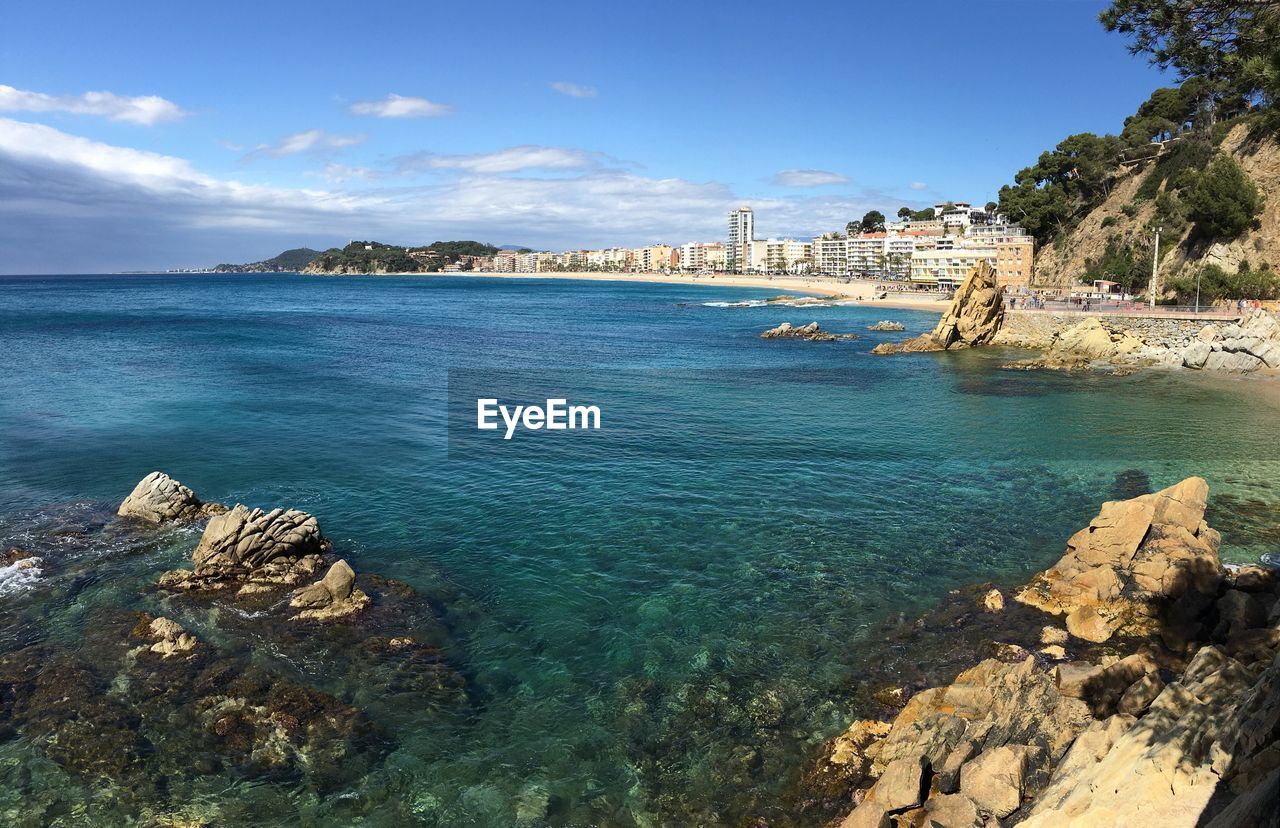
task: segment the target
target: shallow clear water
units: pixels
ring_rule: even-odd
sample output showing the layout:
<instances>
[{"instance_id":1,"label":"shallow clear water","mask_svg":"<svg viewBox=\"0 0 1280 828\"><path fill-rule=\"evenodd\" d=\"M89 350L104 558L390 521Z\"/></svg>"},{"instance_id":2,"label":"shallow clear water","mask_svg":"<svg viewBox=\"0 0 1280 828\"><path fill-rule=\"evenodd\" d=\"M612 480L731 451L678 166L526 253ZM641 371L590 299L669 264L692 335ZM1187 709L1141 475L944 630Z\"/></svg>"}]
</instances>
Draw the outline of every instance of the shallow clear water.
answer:
<instances>
[{"instance_id":1,"label":"shallow clear water","mask_svg":"<svg viewBox=\"0 0 1280 828\"><path fill-rule=\"evenodd\" d=\"M386 573L455 604L450 659L472 684L476 708L461 718L382 705L348 681L325 684L397 734L394 751L362 781L339 794L310 795L279 785L220 779L184 791L185 807L230 823L395 824L407 815L426 824L709 824L757 815L786 824L785 791L813 747L848 721L848 694L871 628L887 615L918 610L961 583L1015 581L1053 562L1126 471L1139 470L1158 488L1195 472L1209 479L1228 560L1248 561L1271 549L1279 396L1268 382L1153 372L1122 378L1000 371L1000 351L882 358L868 354L876 343L922 332L937 320L926 312L857 308L722 307L769 291L639 284L404 277L308 278L288 276L112 276L0 279L0 547L36 544L47 557L60 554L57 528L113 507L147 471L163 469L208 499L309 510L358 571ZM197 533L184 529L65 546L79 562L74 588L0 570L0 599L48 636L76 645L93 605L134 603L141 588L190 554ZM94 814L93 792L16 737L0 746L0 814L56 801L55 814ZM556 395L602 407L602 431L519 434L511 441L471 428L476 395L526 402ZM823 344L759 339L768 326L817 320L827 329L864 333L858 341ZM884 317L905 322L907 334L865 332ZM12 626L0 649L32 635L29 625Z\"/></svg>"}]
</instances>

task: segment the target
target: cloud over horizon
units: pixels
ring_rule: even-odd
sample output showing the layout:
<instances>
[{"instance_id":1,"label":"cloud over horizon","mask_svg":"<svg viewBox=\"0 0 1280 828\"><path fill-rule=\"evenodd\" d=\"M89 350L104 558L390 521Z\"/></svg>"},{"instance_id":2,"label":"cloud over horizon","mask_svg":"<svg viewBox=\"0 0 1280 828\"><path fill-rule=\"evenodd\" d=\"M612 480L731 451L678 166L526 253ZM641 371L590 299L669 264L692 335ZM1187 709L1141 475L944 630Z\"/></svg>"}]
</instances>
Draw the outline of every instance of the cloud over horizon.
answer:
<instances>
[{"instance_id":1,"label":"cloud over horizon","mask_svg":"<svg viewBox=\"0 0 1280 828\"><path fill-rule=\"evenodd\" d=\"M0 111L22 111L38 113L61 112L76 114L98 115L113 120L148 126L185 117L187 113L176 104L158 96L148 96L126 97L103 91L90 91L79 95L53 96L44 93L22 90L0 84Z\"/></svg>"},{"instance_id":2,"label":"cloud over horizon","mask_svg":"<svg viewBox=\"0 0 1280 828\"><path fill-rule=\"evenodd\" d=\"M437 168L457 172L427 185L315 189L255 185L204 174L186 159L98 142L38 124L0 118L0 245L13 252L0 268L9 272L78 272L204 265L225 261L253 261L274 248L338 245L351 238L375 238L392 243L421 243L438 238L467 238L556 249L720 239L724 236L727 212L745 200L724 183L652 177L598 163L601 154L586 150L527 146L476 155L435 156ZM843 224L876 204L866 198L751 199L762 235L805 237ZM368 171L358 167L325 167L336 182L363 179ZM559 174L518 176L532 164Z\"/></svg>"},{"instance_id":3,"label":"cloud over horizon","mask_svg":"<svg viewBox=\"0 0 1280 828\"><path fill-rule=\"evenodd\" d=\"M403 96L390 93L385 99L357 101L349 105L349 111L354 114L382 118L403 118L440 117L453 113L453 106L434 102L421 97Z\"/></svg>"}]
</instances>

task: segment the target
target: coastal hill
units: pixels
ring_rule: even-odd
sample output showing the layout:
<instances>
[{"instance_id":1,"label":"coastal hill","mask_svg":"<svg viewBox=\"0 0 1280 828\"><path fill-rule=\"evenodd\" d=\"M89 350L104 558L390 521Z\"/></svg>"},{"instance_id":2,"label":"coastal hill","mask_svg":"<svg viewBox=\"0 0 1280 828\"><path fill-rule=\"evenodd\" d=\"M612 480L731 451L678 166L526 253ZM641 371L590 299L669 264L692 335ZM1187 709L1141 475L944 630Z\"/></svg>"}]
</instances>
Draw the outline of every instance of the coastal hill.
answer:
<instances>
[{"instance_id":1,"label":"coastal hill","mask_svg":"<svg viewBox=\"0 0 1280 828\"><path fill-rule=\"evenodd\" d=\"M1118 282L1127 290L1141 293L1150 280L1154 226L1161 226L1159 280L1181 300L1189 298L1197 270L1206 277L1209 301L1221 283L1236 275L1239 282L1258 281L1253 290L1241 283L1247 294L1273 293L1275 280L1259 273L1280 265L1280 146L1274 137L1256 128L1254 119L1243 119L1219 126L1212 136L1186 135L1164 143L1155 155L1115 166L1103 199L1074 222L1067 222L1040 246L1034 265L1037 284L1068 286L1082 273L1087 281L1102 279Z\"/></svg>"},{"instance_id":2,"label":"coastal hill","mask_svg":"<svg viewBox=\"0 0 1280 828\"><path fill-rule=\"evenodd\" d=\"M498 248L481 242L466 240L462 241L437 241L425 246L410 247L389 245L374 241L353 241L344 247L326 250L309 263L302 272L309 274L359 274L426 273L439 272L455 264L459 270L470 270L475 259L491 257L498 252Z\"/></svg>"},{"instance_id":3,"label":"coastal hill","mask_svg":"<svg viewBox=\"0 0 1280 828\"><path fill-rule=\"evenodd\" d=\"M242 264L218 264L212 271L220 273L281 272L289 272L300 271L313 261L317 256L321 255L319 251L304 247L287 250L272 258L257 262Z\"/></svg>"}]
</instances>

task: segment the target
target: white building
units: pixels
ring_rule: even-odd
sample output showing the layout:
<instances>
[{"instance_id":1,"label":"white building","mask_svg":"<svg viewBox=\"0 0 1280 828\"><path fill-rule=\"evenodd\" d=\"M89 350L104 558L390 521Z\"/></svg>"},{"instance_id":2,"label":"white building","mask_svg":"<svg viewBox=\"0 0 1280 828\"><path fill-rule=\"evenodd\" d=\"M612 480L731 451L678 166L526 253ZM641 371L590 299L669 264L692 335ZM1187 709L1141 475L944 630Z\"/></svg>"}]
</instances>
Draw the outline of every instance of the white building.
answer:
<instances>
[{"instance_id":1,"label":"white building","mask_svg":"<svg viewBox=\"0 0 1280 828\"><path fill-rule=\"evenodd\" d=\"M848 262L848 238L843 234L833 234L813 238L812 243L813 270L818 273L835 276L844 276L849 273Z\"/></svg>"},{"instance_id":2,"label":"white building","mask_svg":"<svg viewBox=\"0 0 1280 828\"><path fill-rule=\"evenodd\" d=\"M751 243L754 239L754 214L750 207L744 206L729 213L728 224L728 237L726 248L728 267L731 271L745 271L751 268Z\"/></svg>"},{"instance_id":3,"label":"white building","mask_svg":"<svg viewBox=\"0 0 1280 828\"><path fill-rule=\"evenodd\" d=\"M681 270L695 273L712 271L723 269L726 256L725 251L725 245L718 243L705 243L692 242L682 245L679 249L679 266Z\"/></svg>"}]
</instances>

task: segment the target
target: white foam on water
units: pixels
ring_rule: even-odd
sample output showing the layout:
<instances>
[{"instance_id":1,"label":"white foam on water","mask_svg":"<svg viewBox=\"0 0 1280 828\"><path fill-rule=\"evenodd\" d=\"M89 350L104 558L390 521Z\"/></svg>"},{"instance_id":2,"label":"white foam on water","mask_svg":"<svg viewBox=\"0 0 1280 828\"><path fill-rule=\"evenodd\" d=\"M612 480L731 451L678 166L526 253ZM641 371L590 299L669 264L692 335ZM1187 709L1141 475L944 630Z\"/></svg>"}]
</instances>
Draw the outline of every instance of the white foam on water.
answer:
<instances>
[{"instance_id":1,"label":"white foam on water","mask_svg":"<svg viewBox=\"0 0 1280 828\"><path fill-rule=\"evenodd\" d=\"M728 308L751 307L763 307L768 303L764 300L746 300L737 302L715 301L705 302L701 304L707 307Z\"/></svg>"},{"instance_id":2,"label":"white foam on water","mask_svg":"<svg viewBox=\"0 0 1280 828\"><path fill-rule=\"evenodd\" d=\"M42 561L38 558L27 558L6 566L0 566L0 596L7 596L26 591L39 582L42 571L40 567Z\"/></svg>"}]
</instances>

